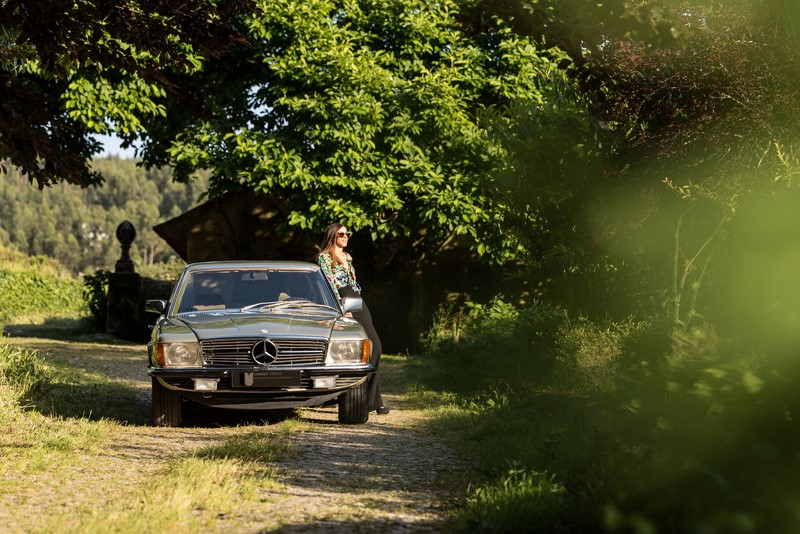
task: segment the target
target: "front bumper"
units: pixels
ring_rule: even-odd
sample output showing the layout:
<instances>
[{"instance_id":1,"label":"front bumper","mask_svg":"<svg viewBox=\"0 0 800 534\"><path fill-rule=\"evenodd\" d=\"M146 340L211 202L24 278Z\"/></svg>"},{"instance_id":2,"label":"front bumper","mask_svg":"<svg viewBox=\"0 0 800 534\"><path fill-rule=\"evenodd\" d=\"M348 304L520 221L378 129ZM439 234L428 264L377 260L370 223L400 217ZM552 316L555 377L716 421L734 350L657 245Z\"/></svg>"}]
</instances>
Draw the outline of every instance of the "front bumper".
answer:
<instances>
[{"instance_id":1,"label":"front bumper","mask_svg":"<svg viewBox=\"0 0 800 534\"><path fill-rule=\"evenodd\" d=\"M147 373L168 389L180 392L182 396L209 406L240 408L277 409L319 405L336 398L345 391L364 382L376 370L370 364L355 366L321 366L297 368L265 368L261 367L213 368L150 368ZM331 387L315 387L315 379L331 377L335 380ZM216 382L216 390L198 389L197 380Z\"/></svg>"}]
</instances>

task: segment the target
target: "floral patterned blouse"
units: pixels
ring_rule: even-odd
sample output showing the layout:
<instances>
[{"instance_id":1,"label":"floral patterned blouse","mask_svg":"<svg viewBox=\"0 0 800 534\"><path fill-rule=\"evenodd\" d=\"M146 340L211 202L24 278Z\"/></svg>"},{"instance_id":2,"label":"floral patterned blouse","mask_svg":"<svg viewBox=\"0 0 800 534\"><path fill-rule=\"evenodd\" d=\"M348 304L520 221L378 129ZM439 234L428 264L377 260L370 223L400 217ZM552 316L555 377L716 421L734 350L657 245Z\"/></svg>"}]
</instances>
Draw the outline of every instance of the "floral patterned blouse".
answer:
<instances>
[{"instance_id":1,"label":"floral patterned blouse","mask_svg":"<svg viewBox=\"0 0 800 534\"><path fill-rule=\"evenodd\" d=\"M352 258L349 254L345 253L347 265L339 264L333 265L333 259L331 253L325 253L318 256L317 261L326 277L337 295L339 288L351 286L357 292L361 291L360 285L356 281L355 270L352 263Z\"/></svg>"}]
</instances>

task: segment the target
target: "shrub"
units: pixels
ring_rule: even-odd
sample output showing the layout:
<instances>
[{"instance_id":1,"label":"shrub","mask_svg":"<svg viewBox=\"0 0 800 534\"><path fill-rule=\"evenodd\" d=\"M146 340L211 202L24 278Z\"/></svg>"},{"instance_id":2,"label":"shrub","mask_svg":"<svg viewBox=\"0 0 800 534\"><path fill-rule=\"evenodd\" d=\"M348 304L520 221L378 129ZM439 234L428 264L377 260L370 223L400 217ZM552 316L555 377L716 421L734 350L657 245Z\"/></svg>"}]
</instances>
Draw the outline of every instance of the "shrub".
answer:
<instances>
[{"instance_id":1,"label":"shrub","mask_svg":"<svg viewBox=\"0 0 800 534\"><path fill-rule=\"evenodd\" d=\"M458 385L464 394L471 394L490 387L498 382L507 382L512 389L527 388L539 383L546 377L552 364L553 333L564 318L563 312L546 305L541 304L519 309L499 299L494 299L487 304L467 303L459 307L452 304L437 313L433 325L426 335L425 350L422 357L441 361L438 367L446 369L448 373L459 373L459 378L451 377L450 381ZM436 374L421 379L437 380Z\"/></svg>"},{"instance_id":2,"label":"shrub","mask_svg":"<svg viewBox=\"0 0 800 534\"><path fill-rule=\"evenodd\" d=\"M174 257L170 257L168 261L139 266L136 271L143 277L159 280L173 281L177 279L186 265L184 261Z\"/></svg>"},{"instance_id":3,"label":"shrub","mask_svg":"<svg viewBox=\"0 0 800 534\"><path fill-rule=\"evenodd\" d=\"M796 474L800 466L800 412L798 344L767 344L760 351L735 339L721 339L710 324L677 329L668 316L638 321L594 321L541 305L514 310L496 302L481 306L469 305L442 311L425 354L408 360L407 366L420 386L431 388L454 407L441 411L435 425L461 433L460 443L474 463L473 489L460 513L466 530L501 531L535 530L568 531L795 532L800 524L800 495L796 488Z\"/></svg>"},{"instance_id":4,"label":"shrub","mask_svg":"<svg viewBox=\"0 0 800 534\"><path fill-rule=\"evenodd\" d=\"M97 330L104 330L107 322L107 302L108 284L110 271L104 270L97 270L94 275L86 274L84 276L82 295L84 303L90 314L90 319Z\"/></svg>"},{"instance_id":5,"label":"shrub","mask_svg":"<svg viewBox=\"0 0 800 534\"><path fill-rule=\"evenodd\" d=\"M31 317L60 317L76 315L80 315L84 310L81 297L81 287L78 281L70 278L58 276L34 270L22 271L0 270L0 294L4 295L0 303L0 317L5 316L7 321Z\"/></svg>"},{"instance_id":6,"label":"shrub","mask_svg":"<svg viewBox=\"0 0 800 534\"><path fill-rule=\"evenodd\" d=\"M646 328L647 322L611 322L604 324L590 321L584 316L574 321L568 320L561 325L556 336L555 346L556 354L555 359L554 380L561 386L574 393L585 394L607 390L614 387L614 381L623 359L625 342L633 332Z\"/></svg>"},{"instance_id":7,"label":"shrub","mask_svg":"<svg viewBox=\"0 0 800 534\"><path fill-rule=\"evenodd\" d=\"M11 248L0 245L0 296L0 326L14 320L49 317L63 317L80 315L83 311L80 295L80 283L69 274L54 260L41 256L28 256Z\"/></svg>"},{"instance_id":8,"label":"shrub","mask_svg":"<svg viewBox=\"0 0 800 534\"><path fill-rule=\"evenodd\" d=\"M65 270L56 260L43 256L29 256L13 248L4 246L0 243L0 271L7 271L22 272L34 270L45 275L62 278L65 277Z\"/></svg>"},{"instance_id":9,"label":"shrub","mask_svg":"<svg viewBox=\"0 0 800 534\"><path fill-rule=\"evenodd\" d=\"M655 352L620 371L614 392L593 399L594 423L612 436L616 447L606 449L607 467L604 477L615 490L608 497L614 504L607 519L607 528L626 530L635 522L674 531L792 531L800 524L794 474L800 466L797 418L800 408L795 389L798 377L798 364L773 354L742 351L735 343L723 341L707 326L672 333L672 349L660 354ZM645 344L663 348L664 335L644 332Z\"/></svg>"}]
</instances>

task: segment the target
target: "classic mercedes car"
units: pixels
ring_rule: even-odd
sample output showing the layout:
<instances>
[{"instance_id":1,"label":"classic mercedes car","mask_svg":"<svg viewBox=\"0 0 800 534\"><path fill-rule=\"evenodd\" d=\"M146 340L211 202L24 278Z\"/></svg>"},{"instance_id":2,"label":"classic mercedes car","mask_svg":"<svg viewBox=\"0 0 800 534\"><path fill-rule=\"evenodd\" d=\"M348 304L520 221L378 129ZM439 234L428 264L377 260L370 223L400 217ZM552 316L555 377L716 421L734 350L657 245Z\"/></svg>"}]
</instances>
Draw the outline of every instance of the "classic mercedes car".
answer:
<instances>
[{"instance_id":1,"label":"classic mercedes car","mask_svg":"<svg viewBox=\"0 0 800 534\"><path fill-rule=\"evenodd\" d=\"M360 324L345 314L362 308L361 298L339 299L317 265L304 262L265 261L195 262L184 269L168 301L150 299L146 303L147 311L160 314L148 344L148 373L152 379L153 424L157 426L179 426L182 422L182 409L187 400L213 407L239 409L283 409L338 404L338 420L345 424L362 424L368 420L367 378L376 371L370 363L371 342Z\"/></svg>"}]
</instances>

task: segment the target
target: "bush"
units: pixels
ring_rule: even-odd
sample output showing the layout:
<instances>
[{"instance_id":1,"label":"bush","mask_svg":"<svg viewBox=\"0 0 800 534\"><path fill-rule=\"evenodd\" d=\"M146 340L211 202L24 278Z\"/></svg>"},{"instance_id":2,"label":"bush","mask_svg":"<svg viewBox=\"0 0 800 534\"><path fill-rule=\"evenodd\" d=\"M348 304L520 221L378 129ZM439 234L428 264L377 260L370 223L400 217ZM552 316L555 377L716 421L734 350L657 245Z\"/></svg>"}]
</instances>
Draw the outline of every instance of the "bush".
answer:
<instances>
[{"instance_id":1,"label":"bush","mask_svg":"<svg viewBox=\"0 0 800 534\"><path fill-rule=\"evenodd\" d=\"M76 280L34 270L22 271L0 270L0 294L4 295L0 303L0 317L5 317L7 321L35 317L59 317L79 315L84 312L81 296L81 284Z\"/></svg>"},{"instance_id":2,"label":"bush","mask_svg":"<svg viewBox=\"0 0 800 534\"><path fill-rule=\"evenodd\" d=\"M179 276L187 264L183 261L176 257L171 257L165 262L160 262L148 265L138 266L137 271L142 277L151 278L156 280L175 281Z\"/></svg>"},{"instance_id":3,"label":"bush","mask_svg":"<svg viewBox=\"0 0 800 534\"><path fill-rule=\"evenodd\" d=\"M11 248L0 245L0 293L3 297L0 301L0 327L14 320L23 320L32 318L57 317L79 316L83 311L80 295L80 283L71 276L54 260L41 256L28 256Z\"/></svg>"},{"instance_id":4,"label":"bush","mask_svg":"<svg viewBox=\"0 0 800 534\"><path fill-rule=\"evenodd\" d=\"M613 504L607 527L627 531L635 522L674 531L789 532L800 526L800 512L793 474L800 468L800 434L797 425L800 403L794 389L799 377L797 364L775 354L743 352L736 345L719 340L710 326L672 333L673 350L642 360L620 371L615 391L592 400L596 425L612 435L615 447L601 452L607 455L607 470L603 476L615 490L608 497Z\"/></svg>"},{"instance_id":5,"label":"bush","mask_svg":"<svg viewBox=\"0 0 800 534\"><path fill-rule=\"evenodd\" d=\"M721 340L710 325L677 330L667 318L654 317L644 321L598 322L540 305L516 310L496 304L467 306L441 314L437 331L429 332L429 349L420 357L408 359L408 372L426 392L428 404L438 395L452 407L438 412L435 428L457 432L466 457L474 461L473 488L460 512L464 530L502 531L539 530L620 531L793 532L800 526L800 498L795 481L800 465L800 395L795 391L800 375L796 349L754 351L733 340Z\"/></svg>"},{"instance_id":6,"label":"bush","mask_svg":"<svg viewBox=\"0 0 800 534\"><path fill-rule=\"evenodd\" d=\"M0 271L5 271L24 272L33 270L49 276L64 278L66 270L55 260L44 256L29 256L13 248L4 246L0 243Z\"/></svg>"},{"instance_id":7,"label":"bush","mask_svg":"<svg viewBox=\"0 0 800 534\"><path fill-rule=\"evenodd\" d=\"M562 388L577 394L588 394L612 389L619 368L623 360L626 341L631 335L639 330L647 329L649 323L645 322L635 323L631 321L621 322L597 323L582 317L574 321L566 320L559 328L555 343L555 366L553 380Z\"/></svg>"},{"instance_id":8,"label":"bush","mask_svg":"<svg viewBox=\"0 0 800 534\"><path fill-rule=\"evenodd\" d=\"M653 335L651 321L628 321L597 323L583 317L572 319L562 310L541 303L518 309L498 298L487 304L466 303L460 309L452 306L440 309L431 328L426 334L425 357L458 359L458 368L474 363L482 368L468 371L486 379L475 388L488 387L499 381L508 383L514 388L546 385L562 392L584 395L612 388L617 371L626 361L626 351L646 342L646 333Z\"/></svg>"},{"instance_id":9,"label":"bush","mask_svg":"<svg viewBox=\"0 0 800 534\"><path fill-rule=\"evenodd\" d=\"M107 296L110 271L104 270L97 270L94 275L86 274L84 276L82 295L84 303L90 314L90 318L96 330L105 330L107 321Z\"/></svg>"}]
</instances>

